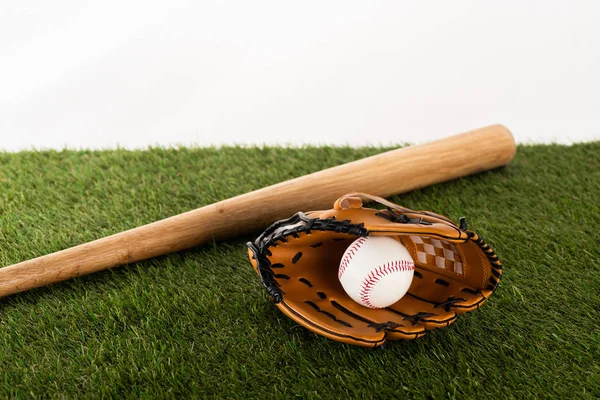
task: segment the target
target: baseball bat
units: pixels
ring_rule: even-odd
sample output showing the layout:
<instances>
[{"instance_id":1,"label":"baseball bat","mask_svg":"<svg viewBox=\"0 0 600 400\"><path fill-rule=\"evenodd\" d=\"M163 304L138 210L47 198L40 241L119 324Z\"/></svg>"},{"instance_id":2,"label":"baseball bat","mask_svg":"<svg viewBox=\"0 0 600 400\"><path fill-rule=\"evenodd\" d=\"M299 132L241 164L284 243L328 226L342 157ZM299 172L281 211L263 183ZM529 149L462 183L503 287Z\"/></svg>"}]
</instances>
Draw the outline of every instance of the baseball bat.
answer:
<instances>
[{"instance_id":1,"label":"baseball bat","mask_svg":"<svg viewBox=\"0 0 600 400\"><path fill-rule=\"evenodd\" d=\"M228 199L120 233L0 269L0 297L106 269L194 247L210 241L217 241L263 229L278 219L286 218L300 210L312 210L330 208L336 199L347 192L361 192L387 197L505 165L515 156L516 146L512 135L508 129L500 125L494 125L424 144L401 148L303 176Z\"/></svg>"}]
</instances>

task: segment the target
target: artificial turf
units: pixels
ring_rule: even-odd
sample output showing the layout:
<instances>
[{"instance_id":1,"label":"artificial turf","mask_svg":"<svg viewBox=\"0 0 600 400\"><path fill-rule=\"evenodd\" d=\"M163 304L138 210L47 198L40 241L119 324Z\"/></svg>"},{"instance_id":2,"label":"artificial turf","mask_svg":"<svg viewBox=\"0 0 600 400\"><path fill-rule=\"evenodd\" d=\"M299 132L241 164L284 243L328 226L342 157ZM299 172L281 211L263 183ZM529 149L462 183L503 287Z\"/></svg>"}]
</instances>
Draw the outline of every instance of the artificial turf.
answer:
<instances>
[{"instance_id":1,"label":"artificial turf","mask_svg":"<svg viewBox=\"0 0 600 400\"><path fill-rule=\"evenodd\" d=\"M569 146L551 145L520 146L515 160L507 167L442 184L391 199L410 208L433 210L457 220L462 215L494 247L505 267L500 289L480 310L461 316L448 328L431 331L422 339L392 343L384 349L367 349L341 344L310 333L281 314L272 304L247 259L245 243L251 236L209 245L3 298L0 313L0 397L152 397L215 396L233 398L275 397L328 398L370 398L379 397L428 398L599 398L600 390L600 142ZM145 151L55 151L0 153L0 264L8 265L144 224L261 187L386 150L382 148L223 148L150 149Z\"/></svg>"}]
</instances>

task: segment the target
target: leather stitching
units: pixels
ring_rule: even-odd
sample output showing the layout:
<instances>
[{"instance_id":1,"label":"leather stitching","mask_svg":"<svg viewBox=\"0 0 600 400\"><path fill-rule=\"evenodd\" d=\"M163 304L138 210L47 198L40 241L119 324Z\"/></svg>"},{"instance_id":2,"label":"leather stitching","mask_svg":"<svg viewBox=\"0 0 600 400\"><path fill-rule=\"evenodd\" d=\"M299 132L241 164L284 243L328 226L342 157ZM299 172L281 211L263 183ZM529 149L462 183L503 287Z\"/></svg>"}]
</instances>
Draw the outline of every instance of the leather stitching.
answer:
<instances>
[{"instance_id":1,"label":"leather stitching","mask_svg":"<svg viewBox=\"0 0 600 400\"><path fill-rule=\"evenodd\" d=\"M341 262L338 272L338 279L341 279L349 263L353 258L358 250L366 241L366 237L361 237L349 248L348 248L347 252Z\"/></svg>"},{"instance_id":2,"label":"leather stitching","mask_svg":"<svg viewBox=\"0 0 600 400\"><path fill-rule=\"evenodd\" d=\"M378 308L372 303L371 298L373 289L382 278L396 272L407 271L414 271L415 267L411 261L403 260L397 260L388 262L379 266L369 273L367 277L361 283L359 294L363 304L370 308Z\"/></svg>"}]
</instances>

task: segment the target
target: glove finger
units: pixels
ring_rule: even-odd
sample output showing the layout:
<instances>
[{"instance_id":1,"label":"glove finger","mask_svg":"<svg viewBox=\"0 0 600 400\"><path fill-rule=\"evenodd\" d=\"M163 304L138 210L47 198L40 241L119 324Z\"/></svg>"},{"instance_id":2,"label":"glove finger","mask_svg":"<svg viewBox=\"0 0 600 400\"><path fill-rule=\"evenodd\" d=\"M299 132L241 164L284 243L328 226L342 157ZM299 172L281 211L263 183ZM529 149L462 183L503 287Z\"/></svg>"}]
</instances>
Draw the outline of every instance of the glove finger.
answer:
<instances>
[{"instance_id":1,"label":"glove finger","mask_svg":"<svg viewBox=\"0 0 600 400\"><path fill-rule=\"evenodd\" d=\"M429 304L428 309L432 307L436 310L444 310L448 311L452 310L459 314L474 310L478 308L487 300L492 291L487 289L477 289L470 286L463 282L448 278L436 273L423 269L419 269L416 273L408 293L410 297L420 300L424 305Z\"/></svg>"},{"instance_id":2,"label":"glove finger","mask_svg":"<svg viewBox=\"0 0 600 400\"><path fill-rule=\"evenodd\" d=\"M368 347L375 347L384 343L386 339L385 331L376 329L370 326L371 322L342 312L334 306L330 300L326 299L314 299L301 301L285 299L277 304L277 307L285 314L296 322L316 333L337 341Z\"/></svg>"},{"instance_id":3,"label":"glove finger","mask_svg":"<svg viewBox=\"0 0 600 400\"><path fill-rule=\"evenodd\" d=\"M461 314L472 311L479 308L487 299L492 292L491 290L482 290L466 287L464 287L456 297L460 300L452 302L451 307L457 314ZM451 297L449 300L453 300Z\"/></svg>"},{"instance_id":4,"label":"glove finger","mask_svg":"<svg viewBox=\"0 0 600 400\"><path fill-rule=\"evenodd\" d=\"M421 326L428 330L447 326L456 320L456 314L453 310L437 307L436 303L429 302L407 293L404 297L387 309L403 317L403 321L409 322L411 324Z\"/></svg>"},{"instance_id":5,"label":"glove finger","mask_svg":"<svg viewBox=\"0 0 600 400\"><path fill-rule=\"evenodd\" d=\"M366 324L370 328L379 332L384 331L388 340L409 339L414 339L423 336L425 332L425 328L418 324L413 324L412 321L405 320L405 316L390 309L386 308L374 309L363 306L355 302L346 295L331 301L332 306L344 315Z\"/></svg>"}]
</instances>

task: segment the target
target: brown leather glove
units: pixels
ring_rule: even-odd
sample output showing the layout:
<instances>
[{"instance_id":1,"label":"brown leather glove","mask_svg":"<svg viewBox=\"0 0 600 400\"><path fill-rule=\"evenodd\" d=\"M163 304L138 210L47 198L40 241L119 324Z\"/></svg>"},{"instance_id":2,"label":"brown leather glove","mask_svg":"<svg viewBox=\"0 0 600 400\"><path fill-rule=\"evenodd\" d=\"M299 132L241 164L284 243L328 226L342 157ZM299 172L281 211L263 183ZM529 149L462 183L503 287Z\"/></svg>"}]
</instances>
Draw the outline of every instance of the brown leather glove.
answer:
<instances>
[{"instance_id":1,"label":"brown leather glove","mask_svg":"<svg viewBox=\"0 0 600 400\"><path fill-rule=\"evenodd\" d=\"M248 243L250 259L263 284L281 311L296 322L314 332L341 342L371 347L379 346L387 340L412 339L423 336L427 330L448 326L460 314L479 308L496 289L502 274L502 266L493 250L473 231L468 230L463 217L458 226L446 217L431 212L410 210L377 197L359 193L345 195L337 200L331 210L298 213L292 217L275 223L253 242ZM337 277L340 260L346 248L356 239L365 236L390 236L400 241L410 253L415 265L414 278L407 294L392 306L380 309L367 308L353 301L344 291ZM385 205L385 210L363 208L362 197Z\"/></svg>"}]
</instances>

